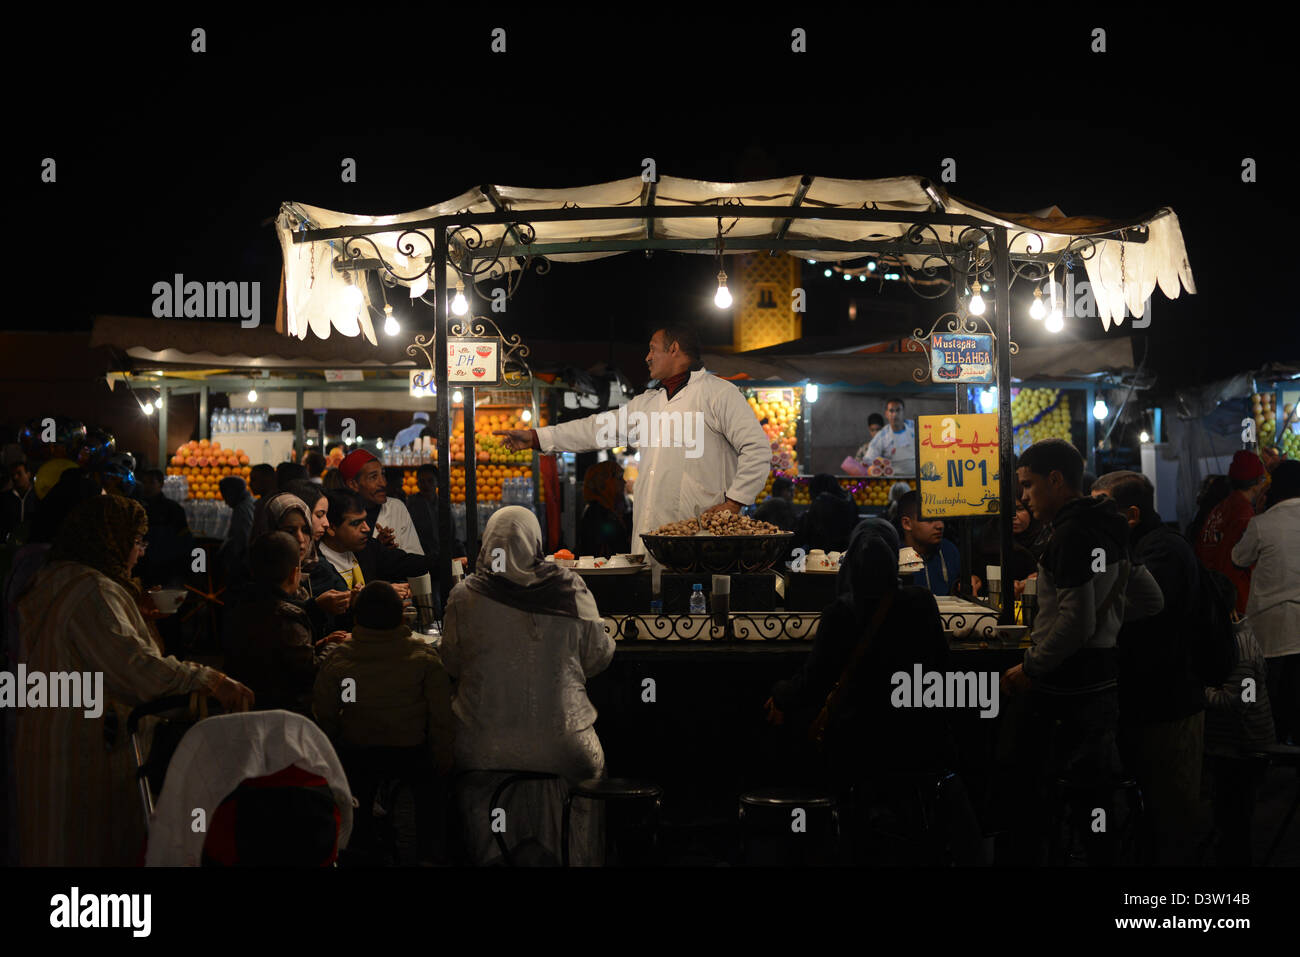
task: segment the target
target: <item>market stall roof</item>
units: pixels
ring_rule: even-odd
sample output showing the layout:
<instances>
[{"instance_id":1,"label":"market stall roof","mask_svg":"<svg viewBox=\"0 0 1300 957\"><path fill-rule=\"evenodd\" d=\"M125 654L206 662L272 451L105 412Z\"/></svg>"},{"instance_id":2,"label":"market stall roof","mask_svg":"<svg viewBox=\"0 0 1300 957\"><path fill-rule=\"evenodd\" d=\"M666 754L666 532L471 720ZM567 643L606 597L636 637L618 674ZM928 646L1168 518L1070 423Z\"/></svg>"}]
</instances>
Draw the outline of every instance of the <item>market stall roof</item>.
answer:
<instances>
[{"instance_id":1,"label":"market stall roof","mask_svg":"<svg viewBox=\"0 0 1300 957\"><path fill-rule=\"evenodd\" d=\"M899 212L901 221L774 217L735 218L725 234L729 247L764 248L765 241L795 257L834 260L860 258L865 251L846 244L900 240L914 227L918 215L938 213L967 217L975 223L1008 227L1011 254L1056 255L1082 237L1101 237L1085 263L1103 325L1122 321L1125 306L1137 317L1157 284L1168 298L1196 291L1177 217L1168 207L1126 220L1063 216L1058 209L1022 214L996 212L949 195L940 185L916 176L861 180L798 176L740 183L720 183L663 176L651 184L637 177L587 186L551 190L485 185L440 203L399 214L379 216L350 214L292 202L284 203L276 222L285 265L287 331L302 340L310 329L322 340L334 333L377 341L368 310L346 305L350 276L335 267L336 260L376 256L413 281L405 282L413 299L428 291L428 275L422 274L433 251L425 233L408 230L407 225L455 214L511 213L516 224L529 223L531 243L521 243L521 228L506 223L472 226L474 244L482 250L510 240L512 250L531 247L555 262L582 262L619 254L635 247L711 254L717 219L738 207L799 208L801 214L835 211ZM576 208L626 209L630 218L570 219L529 222L530 215ZM925 226L927 238L957 243L963 226ZM657 209L708 207L699 219L656 216ZM312 230L336 230L333 236L316 240L294 234ZM927 256L906 255L908 266L920 268ZM514 259L505 255L498 264L501 269L520 268Z\"/></svg>"},{"instance_id":2,"label":"market stall roof","mask_svg":"<svg viewBox=\"0 0 1300 957\"><path fill-rule=\"evenodd\" d=\"M706 352L702 357L705 367L713 373L741 384L769 382L791 384L808 381L823 385L841 384L854 386L877 385L932 388L929 378L917 383L912 373L926 364L919 352L900 352L800 355L715 354ZM1022 347L1015 357L1015 375L1021 381L1090 378L1122 375L1133 370L1132 344L1128 335L1097 340Z\"/></svg>"}]
</instances>

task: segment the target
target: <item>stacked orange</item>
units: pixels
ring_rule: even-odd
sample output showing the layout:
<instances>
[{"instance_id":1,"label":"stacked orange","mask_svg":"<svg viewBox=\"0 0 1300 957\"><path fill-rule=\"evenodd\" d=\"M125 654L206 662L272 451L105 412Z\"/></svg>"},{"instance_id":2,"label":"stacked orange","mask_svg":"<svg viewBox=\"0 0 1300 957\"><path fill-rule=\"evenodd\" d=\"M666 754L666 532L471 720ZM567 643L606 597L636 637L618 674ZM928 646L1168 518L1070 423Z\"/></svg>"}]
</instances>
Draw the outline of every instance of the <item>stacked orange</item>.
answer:
<instances>
[{"instance_id":1,"label":"stacked orange","mask_svg":"<svg viewBox=\"0 0 1300 957\"><path fill-rule=\"evenodd\" d=\"M221 498L218 487L221 478L233 475L248 480L251 470L249 457L241 450L224 450L219 442L203 439L182 444L171 458L166 474L184 476L187 480L190 498L198 500L217 500Z\"/></svg>"},{"instance_id":2,"label":"stacked orange","mask_svg":"<svg viewBox=\"0 0 1300 957\"><path fill-rule=\"evenodd\" d=\"M476 472L478 500L484 502L501 500L502 495L502 484L506 479L532 477L531 466L494 465L479 465ZM464 503L466 499L465 482L465 468L453 466L450 477L450 501L457 503ZM414 469L405 469L403 479L403 491L409 495L418 494L418 485L416 481Z\"/></svg>"},{"instance_id":3,"label":"stacked orange","mask_svg":"<svg viewBox=\"0 0 1300 957\"><path fill-rule=\"evenodd\" d=\"M747 403L759 421L768 420L763 427L771 446L772 454L772 468L784 471L798 472L797 441L797 430L801 409L798 394L794 392L792 400L788 402L783 400L759 401L757 395L749 395Z\"/></svg>"}]
</instances>

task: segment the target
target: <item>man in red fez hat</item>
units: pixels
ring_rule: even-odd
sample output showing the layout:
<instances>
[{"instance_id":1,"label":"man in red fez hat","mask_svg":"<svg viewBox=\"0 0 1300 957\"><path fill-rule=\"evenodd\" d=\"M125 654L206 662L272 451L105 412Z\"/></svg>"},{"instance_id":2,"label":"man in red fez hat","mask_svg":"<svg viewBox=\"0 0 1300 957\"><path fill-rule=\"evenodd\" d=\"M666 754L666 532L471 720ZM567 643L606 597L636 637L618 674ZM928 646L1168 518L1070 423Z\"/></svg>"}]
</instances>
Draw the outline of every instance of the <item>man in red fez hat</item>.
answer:
<instances>
[{"instance_id":1,"label":"man in red fez hat","mask_svg":"<svg viewBox=\"0 0 1300 957\"><path fill-rule=\"evenodd\" d=\"M357 449L344 457L339 467L340 474L346 486L361 496L366 506L366 520L373 530L373 537L384 545L393 546L413 555L425 555L406 504L387 496L382 464L378 458L364 449Z\"/></svg>"},{"instance_id":2,"label":"man in red fez hat","mask_svg":"<svg viewBox=\"0 0 1300 957\"><path fill-rule=\"evenodd\" d=\"M1212 510L1205 522L1195 545L1197 556L1203 565L1228 577L1237 588L1237 611L1244 616L1250 589L1250 569L1237 567L1231 560L1232 549L1241 539L1249 522L1255 515L1255 507L1262 490L1266 469L1258 455L1248 450L1241 450L1234 455L1228 474L1231 491L1227 498Z\"/></svg>"}]
</instances>

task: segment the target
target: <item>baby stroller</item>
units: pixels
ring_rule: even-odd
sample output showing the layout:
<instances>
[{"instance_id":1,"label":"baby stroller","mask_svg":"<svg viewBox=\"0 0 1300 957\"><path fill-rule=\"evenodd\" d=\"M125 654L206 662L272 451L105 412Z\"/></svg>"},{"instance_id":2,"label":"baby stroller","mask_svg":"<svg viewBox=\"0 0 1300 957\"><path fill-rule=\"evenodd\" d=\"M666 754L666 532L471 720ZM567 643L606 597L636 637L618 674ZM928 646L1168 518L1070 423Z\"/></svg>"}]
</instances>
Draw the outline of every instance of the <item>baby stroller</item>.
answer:
<instances>
[{"instance_id":1,"label":"baby stroller","mask_svg":"<svg viewBox=\"0 0 1300 957\"><path fill-rule=\"evenodd\" d=\"M286 711L262 711L203 718L187 730L169 760L155 810L149 786L149 762L142 763L141 784L142 803L151 815L145 864L151 866L331 866L349 838L352 825L352 798L341 765L325 734L304 716Z\"/></svg>"}]
</instances>

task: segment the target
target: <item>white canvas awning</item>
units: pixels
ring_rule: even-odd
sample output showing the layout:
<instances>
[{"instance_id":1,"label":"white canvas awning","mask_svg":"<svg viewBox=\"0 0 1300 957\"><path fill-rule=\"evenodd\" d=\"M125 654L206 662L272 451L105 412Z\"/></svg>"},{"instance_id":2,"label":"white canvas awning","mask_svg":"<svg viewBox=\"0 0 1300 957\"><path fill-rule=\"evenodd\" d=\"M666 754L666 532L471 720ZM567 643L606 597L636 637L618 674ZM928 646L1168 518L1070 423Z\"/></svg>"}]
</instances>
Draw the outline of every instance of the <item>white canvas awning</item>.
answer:
<instances>
[{"instance_id":1,"label":"white canvas awning","mask_svg":"<svg viewBox=\"0 0 1300 957\"><path fill-rule=\"evenodd\" d=\"M490 214L498 211L493 199L524 223L535 211L601 207L624 207L636 218L532 222L536 244L636 240L646 236L646 185L640 177L567 189L531 189L503 186L475 188L443 203L387 216L352 215L297 203L284 203L276 223L284 258L287 331L301 340L311 331L324 340L334 332L377 342L368 310L346 307L347 275L333 267L335 258L346 258L345 247L359 250L361 258L382 258L400 275L418 276L434 251L421 234L402 234L402 225L465 211ZM1132 315L1142 316L1145 301L1158 285L1168 299L1195 288L1176 214L1168 207L1129 221L1063 216L1054 208L1047 215L998 213L947 195L940 186L931 184L946 212L1009 228L1012 253L1059 253L1077 238L1140 228L1147 230L1146 243L1101 239L1085 266L1103 325L1122 322L1125 304ZM655 218L654 239L708 240L716 236L718 215L728 227L727 242L775 237L785 220L784 216L728 219L726 201L738 201L747 208L795 206L803 176L739 183L718 183L663 176L656 183L653 208L707 206L708 215L698 219ZM923 215L936 207L920 176L870 180L813 178L798 205L806 211L871 209ZM861 258L863 252L821 249L820 241L889 240L904 236L913 224L794 218L783 236L787 240L807 240L807 247L787 251L789 255L826 261ZM293 243L295 230L393 226L391 230L362 237ZM555 262L582 262L621 254L605 250L546 253ZM479 226L484 244L497 244L507 228L502 225ZM943 242L957 242L961 226L929 226ZM413 299L428 291L427 276L406 284ZM905 256L912 268L923 266L926 256ZM514 269L514 260L505 259L501 266Z\"/></svg>"}]
</instances>

